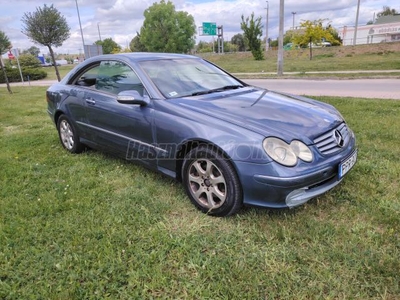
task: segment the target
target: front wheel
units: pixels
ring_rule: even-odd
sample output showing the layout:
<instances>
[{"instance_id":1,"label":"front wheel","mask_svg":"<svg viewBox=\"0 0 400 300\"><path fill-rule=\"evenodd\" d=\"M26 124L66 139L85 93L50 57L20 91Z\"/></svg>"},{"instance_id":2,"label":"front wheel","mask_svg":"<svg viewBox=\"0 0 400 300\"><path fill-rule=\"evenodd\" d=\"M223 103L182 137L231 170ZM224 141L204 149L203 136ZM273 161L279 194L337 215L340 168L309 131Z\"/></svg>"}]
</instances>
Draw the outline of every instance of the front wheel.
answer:
<instances>
[{"instance_id":1,"label":"front wheel","mask_svg":"<svg viewBox=\"0 0 400 300\"><path fill-rule=\"evenodd\" d=\"M228 216L237 212L242 205L242 190L235 170L230 161L210 146L202 145L190 151L186 156L183 164L182 175L184 186L190 199L195 206L203 212L215 216Z\"/></svg>"},{"instance_id":2,"label":"front wheel","mask_svg":"<svg viewBox=\"0 0 400 300\"><path fill-rule=\"evenodd\" d=\"M72 124L69 120L65 115L61 115L58 120L57 124L57 128L59 135L59 136L61 143L65 149L72 153L79 153L83 151L84 149L84 145L80 143L78 134Z\"/></svg>"}]
</instances>

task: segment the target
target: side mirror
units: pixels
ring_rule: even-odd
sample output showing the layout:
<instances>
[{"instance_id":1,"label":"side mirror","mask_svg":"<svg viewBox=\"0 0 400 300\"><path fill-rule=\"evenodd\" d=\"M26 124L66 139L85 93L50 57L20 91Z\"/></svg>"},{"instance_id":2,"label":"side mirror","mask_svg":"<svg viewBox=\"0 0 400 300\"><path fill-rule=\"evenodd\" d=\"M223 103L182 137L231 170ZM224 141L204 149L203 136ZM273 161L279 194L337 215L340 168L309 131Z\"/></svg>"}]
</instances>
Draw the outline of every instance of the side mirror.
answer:
<instances>
[{"instance_id":1,"label":"side mirror","mask_svg":"<svg viewBox=\"0 0 400 300\"><path fill-rule=\"evenodd\" d=\"M134 104L142 106L147 106L150 102L149 98L146 96L141 96L138 91L134 90L127 90L129 91L124 91L120 92L117 96L117 101L122 104Z\"/></svg>"}]
</instances>

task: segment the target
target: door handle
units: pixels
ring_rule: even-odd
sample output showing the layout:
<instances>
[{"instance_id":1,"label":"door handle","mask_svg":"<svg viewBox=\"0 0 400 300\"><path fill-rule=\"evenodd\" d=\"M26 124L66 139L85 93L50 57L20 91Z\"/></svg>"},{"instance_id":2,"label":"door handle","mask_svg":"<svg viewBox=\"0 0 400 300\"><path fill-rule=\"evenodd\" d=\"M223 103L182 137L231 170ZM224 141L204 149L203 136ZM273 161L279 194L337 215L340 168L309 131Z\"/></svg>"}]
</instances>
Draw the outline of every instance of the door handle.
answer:
<instances>
[{"instance_id":1,"label":"door handle","mask_svg":"<svg viewBox=\"0 0 400 300\"><path fill-rule=\"evenodd\" d=\"M90 98L87 98L85 99L86 103L87 103L91 105L95 105L96 101L95 103L95 100Z\"/></svg>"}]
</instances>

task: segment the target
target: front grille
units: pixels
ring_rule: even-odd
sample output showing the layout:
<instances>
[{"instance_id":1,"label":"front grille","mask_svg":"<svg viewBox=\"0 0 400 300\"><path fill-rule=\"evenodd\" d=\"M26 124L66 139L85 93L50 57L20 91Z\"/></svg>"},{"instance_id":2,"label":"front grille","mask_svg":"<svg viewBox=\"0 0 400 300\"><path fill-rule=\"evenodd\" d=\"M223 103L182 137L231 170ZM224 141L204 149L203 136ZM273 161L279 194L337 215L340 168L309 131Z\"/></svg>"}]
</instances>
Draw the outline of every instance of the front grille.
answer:
<instances>
[{"instance_id":1,"label":"front grille","mask_svg":"<svg viewBox=\"0 0 400 300\"><path fill-rule=\"evenodd\" d=\"M322 154L327 155L335 153L339 151L346 146L349 141L350 137L350 133L345 123L343 123L336 127L335 129L331 130L324 134L314 139L314 143L318 149Z\"/></svg>"}]
</instances>

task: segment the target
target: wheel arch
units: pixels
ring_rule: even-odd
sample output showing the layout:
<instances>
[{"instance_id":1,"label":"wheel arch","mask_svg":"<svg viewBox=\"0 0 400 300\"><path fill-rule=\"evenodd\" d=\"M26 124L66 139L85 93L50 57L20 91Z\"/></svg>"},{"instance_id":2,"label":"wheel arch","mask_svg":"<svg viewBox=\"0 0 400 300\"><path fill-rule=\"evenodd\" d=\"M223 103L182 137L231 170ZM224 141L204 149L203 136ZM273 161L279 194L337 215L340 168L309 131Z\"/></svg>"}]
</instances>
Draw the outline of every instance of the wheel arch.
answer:
<instances>
[{"instance_id":1,"label":"wheel arch","mask_svg":"<svg viewBox=\"0 0 400 300\"><path fill-rule=\"evenodd\" d=\"M226 159L230 161L232 165L236 172L237 173L237 168L233 162L232 158L220 147L214 143L211 142L207 140L197 139L191 139L193 140L188 140L181 144L178 148L176 152L175 160L176 162L176 179L180 182L182 182L182 169L185 156L192 150L200 146L200 145L204 145L213 149L214 149ZM237 175L239 179L238 173Z\"/></svg>"},{"instance_id":2,"label":"wheel arch","mask_svg":"<svg viewBox=\"0 0 400 300\"><path fill-rule=\"evenodd\" d=\"M60 117L60 116L64 114L64 112L60 110L57 110L54 115L54 121L57 126L58 121Z\"/></svg>"}]
</instances>

